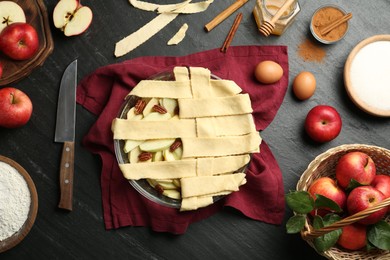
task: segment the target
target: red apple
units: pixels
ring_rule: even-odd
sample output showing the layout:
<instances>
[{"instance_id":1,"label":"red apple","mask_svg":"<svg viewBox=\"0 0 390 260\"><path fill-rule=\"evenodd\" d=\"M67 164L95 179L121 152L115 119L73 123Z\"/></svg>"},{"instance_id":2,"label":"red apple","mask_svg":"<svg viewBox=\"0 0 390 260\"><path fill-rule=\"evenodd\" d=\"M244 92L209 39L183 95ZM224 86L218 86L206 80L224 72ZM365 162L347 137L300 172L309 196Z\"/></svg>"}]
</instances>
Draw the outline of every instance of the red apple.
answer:
<instances>
[{"instance_id":1,"label":"red apple","mask_svg":"<svg viewBox=\"0 0 390 260\"><path fill-rule=\"evenodd\" d=\"M367 226L355 223L353 224L342 227L342 233L337 242L337 244L346 249L351 250L358 250L364 248L367 244L367 232L366 227Z\"/></svg>"},{"instance_id":2,"label":"red apple","mask_svg":"<svg viewBox=\"0 0 390 260\"><path fill-rule=\"evenodd\" d=\"M367 154L359 151L355 151L353 152L349 152L341 157L337 163L335 170L336 176L337 182L338 180L338 185L345 189L347 188L351 180L353 179L363 185L370 185L374 179L376 175L376 169L375 164L371 157Z\"/></svg>"},{"instance_id":3,"label":"red apple","mask_svg":"<svg viewBox=\"0 0 390 260\"><path fill-rule=\"evenodd\" d=\"M338 204L341 209L345 209L346 201L347 197L344 191L339 187L337 185L335 181L329 177L321 177L315 181L311 184L308 190L309 194L314 198L312 199L316 199L315 193L326 197L332 200ZM322 210L318 210L317 214L321 216L323 216L330 212L329 209L324 209ZM316 213L312 212L312 216Z\"/></svg>"},{"instance_id":4,"label":"red apple","mask_svg":"<svg viewBox=\"0 0 390 260\"><path fill-rule=\"evenodd\" d=\"M62 30L65 36L73 36L78 35L82 33L87 30L91 23L93 18L93 14L91 9L89 7L81 5L80 0L60 0L56 5L53 12L53 18L54 26Z\"/></svg>"},{"instance_id":5,"label":"red apple","mask_svg":"<svg viewBox=\"0 0 390 260\"><path fill-rule=\"evenodd\" d=\"M0 79L2 77L3 71L3 65L0 61Z\"/></svg>"},{"instance_id":6,"label":"red apple","mask_svg":"<svg viewBox=\"0 0 390 260\"><path fill-rule=\"evenodd\" d=\"M314 141L324 143L322 142L327 142L332 140L338 136L341 131L342 125L342 121L340 116L336 109L330 106L324 105L318 105L310 110L307 114L304 127L307 133Z\"/></svg>"},{"instance_id":7,"label":"red apple","mask_svg":"<svg viewBox=\"0 0 390 260\"><path fill-rule=\"evenodd\" d=\"M384 199L384 195L378 190L371 186L361 186L352 190L348 196L347 200L347 204L348 214L352 215L366 209L371 207L379 203ZM375 224L385 216L387 212L387 208L383 208L375 212L374 212L365 218L357 222L361 224L368 225Z\"/></svg>"},{"instance_id":8,"label":"red apple","mask_svg":"<svg viewBox=\"0 0 390 260\"><path fill-rule=\"evenodd\" d=\"M26 60L33 57L39 48L39 37L35 28L27 23L13 23L8 26L4 28L0 35L0 50L7 56L12 59L17 60Z\"/></svg>"},{"instance_id":9,"label":"red apple","mask_svg":"<svg viewBox=\"0 0 390 260\"><path fill-rule=\"evenodd\" d=\"M29 97L23 92L17 89L11 87L8 87L0 89L0 127L10 128L14 128L22 126L26 124L29 120L31 116L32 112L32 103Z\"/></svg>"},{"instance_id":10,"label":"red apple","mask_svg":"<svg viewBox=\"0 0 390 260\"><path fill-rule=\"evenodd\" d=\"M372 186L382 192L386 199L390 197L390 176L386 175L376 175L374 179L371 183L371 187ZM390 205L388 208L388 212L390 212Z\"/></svg>"}]
</instances>

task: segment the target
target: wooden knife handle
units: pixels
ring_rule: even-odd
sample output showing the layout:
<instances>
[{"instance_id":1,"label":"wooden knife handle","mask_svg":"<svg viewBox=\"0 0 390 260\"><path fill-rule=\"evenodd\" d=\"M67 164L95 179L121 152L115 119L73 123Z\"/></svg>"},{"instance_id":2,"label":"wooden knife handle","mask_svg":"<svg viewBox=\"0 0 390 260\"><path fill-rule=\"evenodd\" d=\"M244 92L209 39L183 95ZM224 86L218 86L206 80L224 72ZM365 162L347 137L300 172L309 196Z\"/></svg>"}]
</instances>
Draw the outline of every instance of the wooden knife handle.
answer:
<instances>
[{"instance_id":1,"label":"wooden knife handle","mask_svg":"<svg viewBox=\"0 0 390 260\"><path fill-rule=\"evenodd\" d=\"M74 166L74 142L64 142L61 159L60 172L60 199L58 207L67 210L72 211L73 199L73 188Z\"/></svg>"}]
</instances>

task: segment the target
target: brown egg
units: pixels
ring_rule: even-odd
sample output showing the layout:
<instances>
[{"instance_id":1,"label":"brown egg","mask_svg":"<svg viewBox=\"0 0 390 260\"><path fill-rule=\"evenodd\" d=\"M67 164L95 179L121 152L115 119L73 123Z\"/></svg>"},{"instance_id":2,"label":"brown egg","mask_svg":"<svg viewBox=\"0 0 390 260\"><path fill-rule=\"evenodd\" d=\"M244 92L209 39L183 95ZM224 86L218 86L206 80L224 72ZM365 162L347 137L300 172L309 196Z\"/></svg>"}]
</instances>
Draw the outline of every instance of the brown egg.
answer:
<instances>
[{"instance_id":1,"label":"brown egg","mask_svg":"<svg viewBox=\"0 0 390 260\"><path fill-rule=\"evenodd\" d=\"M305 71L303 71L296 76L293 83L293 91L296 97L301 100L305 100L309 98L314 94L316 87L316 80L313 74L309 72Z\"/></svg>"},{"instance_id":2,"label":"brown egg","mask_svg":"<svg viewBox=\"0 0 390 260\"><path fill-rule=\"evenodd\" d=\"M263 61L258 64L255 69L254 74L256 78L260 83L267 84L271 84L276 82L280 80L283 75L283 70L281 66L277 63L273 61L270 61L266 60L268 61Z\"/></svg>"}]
</instances>

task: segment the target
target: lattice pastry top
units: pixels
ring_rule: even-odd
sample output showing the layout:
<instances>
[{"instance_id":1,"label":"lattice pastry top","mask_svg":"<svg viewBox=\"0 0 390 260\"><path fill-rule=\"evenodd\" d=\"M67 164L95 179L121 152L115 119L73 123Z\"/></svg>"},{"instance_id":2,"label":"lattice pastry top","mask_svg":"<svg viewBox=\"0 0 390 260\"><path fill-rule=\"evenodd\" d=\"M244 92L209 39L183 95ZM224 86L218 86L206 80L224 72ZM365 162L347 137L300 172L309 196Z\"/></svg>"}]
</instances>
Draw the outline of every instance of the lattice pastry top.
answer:
<instances>
[{"instance_id":1,"label":"lattice pastry top","mask_svg":"<svg viewBox=\"0 0 390 260\"><path fill-rule=\"evenodd\" d=\"M128 154L130 163L124 163L119 166L125 178L134 180L147 179L149 183L163 194L169 197L181 200L181 210L192 210L212 204L214 196L225 195L238 190L240 185L246 184L245 173L236 171L249 163L251 153L258 153L261 140L260 136L255 127L252 115L251 101L248 94L240 94L242 90L234 81L212 79L209 69L197 67L174 67L174 81L148 80L140 81L128 95L141 97L136 104L127 114L127 119L115 118L112 123L112 130L114 139L125 140L124 152Z\"/></svg>"}]
</instances>

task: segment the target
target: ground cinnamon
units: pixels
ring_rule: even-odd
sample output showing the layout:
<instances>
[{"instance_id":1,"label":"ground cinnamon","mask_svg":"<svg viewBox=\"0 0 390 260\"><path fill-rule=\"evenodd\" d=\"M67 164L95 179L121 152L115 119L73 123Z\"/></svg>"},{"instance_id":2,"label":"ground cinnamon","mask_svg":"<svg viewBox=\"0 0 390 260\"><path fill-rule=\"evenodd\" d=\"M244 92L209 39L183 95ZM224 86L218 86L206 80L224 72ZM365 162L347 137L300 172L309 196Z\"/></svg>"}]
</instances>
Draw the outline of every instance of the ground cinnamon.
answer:
<instances>
[{"instance_id":1,"label":"ground cinnamon","mask_svg":"<svg viewBox=\"0 0 390 260\"><path fill-rule=\"evenodd\" d=\"M324 58L326 55L326 50L308 38L303 41L303 42L299 44L298 49L298 55L306 61L310 61L321 62Z\"/></svg>"},{"instance_id":2,"label":"ground cinnamon","mask_svg":"<svg viewBox=\"0 0 390 260\"><path fill-rule=\"evenodd\" d=\"M329 41L335 41L341 38L346 32L348 27L347 23L343 23L332 30L328 33L323 35L320 32L321 30L334 21L339 19L344 16L344 13L340 10L334 7L329 6L322 8L315 13L312 20L312 27L316 35L322 39Z\"/></svg>"}]
</instances>

